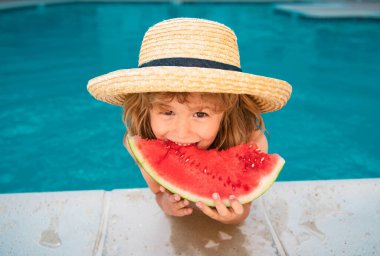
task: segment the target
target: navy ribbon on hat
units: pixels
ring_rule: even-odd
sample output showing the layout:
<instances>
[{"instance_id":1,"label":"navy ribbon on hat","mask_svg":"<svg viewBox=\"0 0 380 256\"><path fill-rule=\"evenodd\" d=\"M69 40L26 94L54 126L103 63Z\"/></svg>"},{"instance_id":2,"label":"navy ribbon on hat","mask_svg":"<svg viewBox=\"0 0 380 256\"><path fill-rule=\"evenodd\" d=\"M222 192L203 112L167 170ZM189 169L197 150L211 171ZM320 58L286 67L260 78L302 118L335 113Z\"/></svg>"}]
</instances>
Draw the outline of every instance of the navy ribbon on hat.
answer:
<instances>
[{"instance_id":1,"label":"navy ribbon on hat","mask_svg":"<svg viewBox=\"0 0 380 256\"><path fill-rule=\"evenodd\" d=\"M150 61L139 66L139 68L149 67L162 66L172 66L191 67L195 67L208 68L219 69L235 71L242 72L242 69L236 66L231 65L215 61L193 58L165 58L163 59L159 59Z\"/></svg>"}]
</instances>

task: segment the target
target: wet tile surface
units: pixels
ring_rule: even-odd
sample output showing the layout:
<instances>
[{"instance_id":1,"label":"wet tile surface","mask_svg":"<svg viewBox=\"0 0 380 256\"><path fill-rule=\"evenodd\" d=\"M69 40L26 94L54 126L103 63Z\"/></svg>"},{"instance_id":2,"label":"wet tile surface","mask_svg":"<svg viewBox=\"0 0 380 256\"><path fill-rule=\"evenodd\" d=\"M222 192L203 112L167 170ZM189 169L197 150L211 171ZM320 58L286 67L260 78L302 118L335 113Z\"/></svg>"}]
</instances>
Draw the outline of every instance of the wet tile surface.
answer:
<instances>
[{"instance_id":1,"label":"wet tile surface","mask_svg":"<svg viewBox=\"0 0 380 256\"><path fill-rule=\"evenodd\" d=\"M340 2L336 3L311 3L281 4L276 6L275 10L291 14L298 15L308 18L316 18L320 19L329 18L361 18L380 19L380 3L365 3Z\"/></svg>"},{"instance_id":2,"label":"wet tile surface","mask_svg":"<svg viewBox=\"0 0 380 256\"><path fill-rule=\"evenodd\" d=\"M224 225L210 219L197 210L190 216L179 218L166 216L156 204L151 192L147 190L117 190L112 192L107 230L104 249L104 255L227 255L277 255L277 250L259 205L254 205L252 211L254 212L244 224L239 226Z\"/></svg>"},{"instance_id":3,"label":"wet tile surface","mask_svg":"<svg viewBox=\"0 0 380 256\"><path fill-rule=\"evenodd\" d=\"M4 194L0 195L0 255L92 255L98 234L98 229L102 215L104 191L83 191L81 192L34 193L22 194Z\"/></svg>"},{"instance_id":4,"label":"wet tile surface","mask_svg":"<svg viewBox=\"0 0 380 256\"><path fill-rule=\"evenodd\" d=\"M264 197L265 206L272 224L285 248L288 255L380 255L380 180L348 180L344 181L306 182L277 183Z\"/></svg>"},{"instance_id":5,"label":"wet tile surface","mask_svg":"<svg viewBox=\"0 0 380 256\"><path fill-rule=\"evenodd\" d=\"M115 190L110 192L100 191L89 191L17 194L0 194L0 255L228 255L380 255L380 179L358 180L287 182L278 182L265 195L254 202L251 214L244 224L235 226L222 224L212 220L197 211L188 217L178 218L166 216L156 204L153 194L147 189Z\"/></svg>"}]
</instances>

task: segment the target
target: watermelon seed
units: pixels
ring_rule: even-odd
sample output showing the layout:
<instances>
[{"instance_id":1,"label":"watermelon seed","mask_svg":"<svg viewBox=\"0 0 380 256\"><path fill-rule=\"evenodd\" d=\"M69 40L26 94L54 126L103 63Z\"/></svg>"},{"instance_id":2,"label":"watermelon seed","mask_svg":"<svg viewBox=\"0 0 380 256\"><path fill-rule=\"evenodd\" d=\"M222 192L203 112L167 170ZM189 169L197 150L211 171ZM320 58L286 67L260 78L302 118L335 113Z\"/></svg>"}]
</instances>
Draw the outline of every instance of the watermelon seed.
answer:
<instances>
[{"instance_id":1,"label":"watermelon seed","mask_svg":"<svg viewBox=\"0 0 380 256\"><path fill-rule=\"evenodd\" d=\"M206 174L207 174L207 168L204 168L203 173Z\"/></svg>"},{"instance_id":2,"label":"watermelon seed","mask_svg":"<svg viewBox=\"0 0 380 256\"><path fill-rule=\"evenodd\" d=\"M182 154L181 153L180 158L183 158L184 156L184 154Z\"/></svg>"},{"instance_id":3,"label":"watermelon seed","mask_svg":"<svg viewBox=\"0 0 380 256\"><path fill-rule=\"evenodd\" d=\"M188 158L184 161L187 162L189 161L189 158Z\"/></svg>"},{"instance_id":4,"label":"watermelon seed","mask_svg":"<svg viewBox=\"0 0 380 256\"><path fill-rule=\"evenodd\" d=\"M264 160L264 157L261 158L261 164Z\"/></svg>"},{"instance_id":5,"label":"watermelon seed","mask_svg":"<svg viewBox=\"0 0 380 256\"><path fill-rule=\"evenodd\" d=\"M222 177L220 175L218 179L220 181L222 181Z\"/></svg>"},{"instance_id":6,"label":"watermelon seed","mask_svg":"<svg viewBox=\"0 0 380 256\"><path fill-rule=\"evenodd\" d=\"M232 187L233 192L234 191L236 190L236 186L234 184Z\"/></svg>"},{"instance_id":7,"label":"watermelon seed","mask_svg":"<svg viewBox=\"0 0 380 256\"><path fill-rule=\"evenodd\" d=\"M253 162L251 166L253 169L255 165Z\"/></svg>"}]
</instances>

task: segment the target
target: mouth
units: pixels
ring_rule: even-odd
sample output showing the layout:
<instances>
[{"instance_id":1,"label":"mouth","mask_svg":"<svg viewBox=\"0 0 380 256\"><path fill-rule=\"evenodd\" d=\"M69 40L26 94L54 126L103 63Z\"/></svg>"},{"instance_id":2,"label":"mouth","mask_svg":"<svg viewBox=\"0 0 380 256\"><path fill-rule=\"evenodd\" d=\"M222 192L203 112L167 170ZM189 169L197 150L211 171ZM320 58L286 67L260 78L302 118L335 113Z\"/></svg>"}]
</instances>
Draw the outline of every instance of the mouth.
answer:
<instances>
[{"instance_id":1,"label":"mouth","mask_svg":"<svg viewBox=\"0 0 380 256\"><path fill-rule=\"evenodd\" d=\"M183 147L190 146L194 146L192 145L196 146L198 143L199 142L191 143L184 143L172 141L170 139L171 142L179 146Z\"/></svg>"}]
</instances>

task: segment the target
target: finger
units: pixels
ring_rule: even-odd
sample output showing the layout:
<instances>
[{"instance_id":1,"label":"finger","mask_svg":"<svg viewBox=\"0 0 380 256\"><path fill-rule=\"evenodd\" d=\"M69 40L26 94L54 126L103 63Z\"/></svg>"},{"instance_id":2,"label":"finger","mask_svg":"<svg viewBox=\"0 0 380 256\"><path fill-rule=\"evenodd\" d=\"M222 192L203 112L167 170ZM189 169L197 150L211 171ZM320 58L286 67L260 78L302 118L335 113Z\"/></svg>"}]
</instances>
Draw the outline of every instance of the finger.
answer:
<instances>
[{"instance_id":1,"label":"finger","mask_svg":"<svg viewBox=\"0 0 380 256\"><path fill-rule=\"evenodd\" d=\"M161 186L159 188L160 192L163 192L161 193L165 192L165 188Z\"/></svg>"},{"instance_id":2,"label":"finger","mask_svg":"<svg viewBox=\"0 0 380 256\"><path fill-rule=\"evenodd\" d=\"M231 195L229 199L230 199L231 207L233 209L234 213L238 215L242 215L244 211L244 207L243 206L235 197L236 196Z\"/></svg>"},{"instance_id":3,"label":"finger","mask_svg":"<svg viewBox=\"0 0 380 256\"><path fill-rule=\"evenodd\" d=\"M216 209L220 216L225 217L229 216L231 212L230 211L224 204L221 199L218 193L214 193L212 196L214 200Z\"/></svg>"},{"instance_id":4,"label":"finger","mask_svg":"<svg viewBox=\"0 0 380 256\"><path fill-rule=\"evenodd\" d=\"M193 209L191 208L183 208L178 210L177 210L174 215L175 216L180 217L190 215L193 211Z\"/></svg>"},{"instance_id":5,"label":"finger","mask_svg":"<svg viewBox=\"0 0 380 256\"><path fill-rule=\"evenodd\" d=\"M169 200L171 203L175 203L181 200L181 197L177 194L173 194L169 196Z\"/></svg>"},{"instance_id":6,"label":"finger","mask_svg":"<svg viewBox=\"0 0 380 256\"><path fill-rule=\"evenodd\" d=\"M201 202L197 202L196 205L203 213L213 219L218 220L219 220L219 216L217 212L209 207L203 203Z\"/></svg>"},{"instance_id":7,"label":"finger","mask_svg":"<svg viewBox=\"0 0 380 256\"><path fill-rule=\"evenodd\" d=\"M178 209L180 209L188 206L189 205L189 201L185 199L186 200L182 200L176 203L177 210Z\"/></svg>"}]
</instances>

